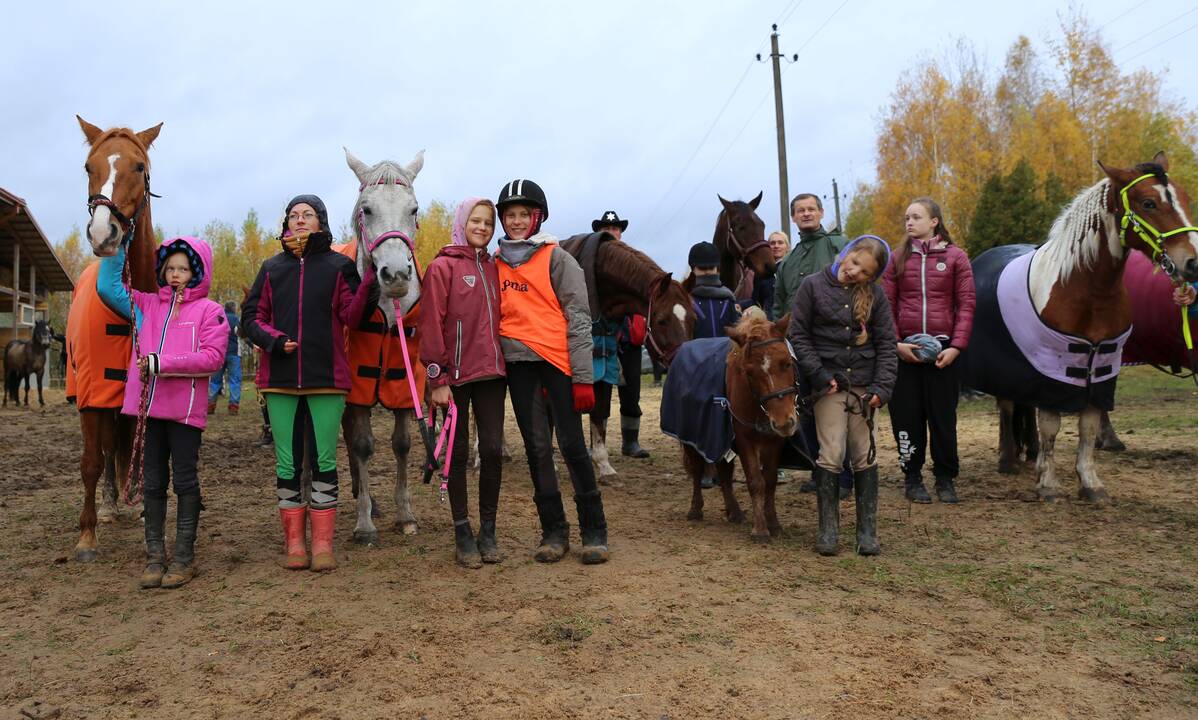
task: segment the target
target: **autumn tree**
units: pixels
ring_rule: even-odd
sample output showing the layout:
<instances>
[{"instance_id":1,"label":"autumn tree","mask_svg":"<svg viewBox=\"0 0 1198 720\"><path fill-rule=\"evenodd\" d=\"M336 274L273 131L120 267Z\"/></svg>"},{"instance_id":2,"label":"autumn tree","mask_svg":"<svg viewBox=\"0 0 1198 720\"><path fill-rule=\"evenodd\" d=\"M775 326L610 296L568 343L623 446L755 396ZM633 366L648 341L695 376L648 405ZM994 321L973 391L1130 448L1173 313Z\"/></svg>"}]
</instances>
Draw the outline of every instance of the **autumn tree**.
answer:
<instances>
[{"instance_id":1,"label":"autumn tree","mask_svg":"<svg viewBox=\"0 0 1198 720\"><path fill-rule=\"evenodd\" d=\"M440 249L451 242L454 211L444 203L438 200L434 200L424 209L419 213L419 227L415 238L417 262L422 272L435 257Z\"/></svg>"},{"instance_id":2,"label":"autumn tree","mask_svg":"<svg viewBox=\"0 0 1198 720\"><path fill-rule=\"evenodd\" d=\"M53 246L54 252L72 282L77 281L81 273L94 258L91 253L85 251L80 229L75 225L69 234ZM71 300L71 294L63 292L49 293L48 308L48 321L57 332L63 332L65 328Z\"/></svg>"}]
</instances>

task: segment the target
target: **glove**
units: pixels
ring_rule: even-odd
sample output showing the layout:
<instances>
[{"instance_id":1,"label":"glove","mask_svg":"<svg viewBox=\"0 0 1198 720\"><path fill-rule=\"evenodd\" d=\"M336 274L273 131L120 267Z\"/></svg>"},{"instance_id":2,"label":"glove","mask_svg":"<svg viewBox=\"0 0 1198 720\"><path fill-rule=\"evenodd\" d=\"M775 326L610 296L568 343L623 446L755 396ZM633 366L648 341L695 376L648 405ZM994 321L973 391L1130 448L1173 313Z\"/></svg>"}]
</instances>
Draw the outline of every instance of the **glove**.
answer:
<instances>
[{"instance_id":1,"label":"glove","mask_svg":"<svg viewBox=\"0 0 1198 720\"><path fill-rule=\"evenodd\" d=\"M628 332L629 336L628 340L629 344L639 346L645 344L647 321L645 315L635 314L628 316Z\"/></svg>"},{"instance_id":2,"label":"glove","mask_svg":"<svg viewBox=\"0 0 1198 720\"><path fill-rule=\"evenodd\" d=\"M580 413L585 413L590 411L594 408L595 402L595 398L593 385L589 384L573 384L573 399L575 412Z\"/></svg>"}]
</instances>

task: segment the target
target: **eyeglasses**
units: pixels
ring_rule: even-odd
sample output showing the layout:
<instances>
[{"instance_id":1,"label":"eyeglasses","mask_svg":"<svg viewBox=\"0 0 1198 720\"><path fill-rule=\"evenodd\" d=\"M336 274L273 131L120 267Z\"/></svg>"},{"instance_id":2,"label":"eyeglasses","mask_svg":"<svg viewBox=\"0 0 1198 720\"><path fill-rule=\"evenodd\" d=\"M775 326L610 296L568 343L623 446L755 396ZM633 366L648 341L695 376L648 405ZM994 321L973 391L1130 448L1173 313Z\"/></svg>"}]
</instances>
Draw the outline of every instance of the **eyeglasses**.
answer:
<instances>
[{"instance_id":1,"label":"eyeglasses","mask_svg":"<svg viewBox=\"0 0 1198 720\"><path fill-rule=\"evenodd\" d=\"M311 220L317 217L315 212L310 211L306 211L301 214L297 213L292 213L288 215L288 221L297 221L301 219L307 220Z\"/></svg>"}]
</instances>

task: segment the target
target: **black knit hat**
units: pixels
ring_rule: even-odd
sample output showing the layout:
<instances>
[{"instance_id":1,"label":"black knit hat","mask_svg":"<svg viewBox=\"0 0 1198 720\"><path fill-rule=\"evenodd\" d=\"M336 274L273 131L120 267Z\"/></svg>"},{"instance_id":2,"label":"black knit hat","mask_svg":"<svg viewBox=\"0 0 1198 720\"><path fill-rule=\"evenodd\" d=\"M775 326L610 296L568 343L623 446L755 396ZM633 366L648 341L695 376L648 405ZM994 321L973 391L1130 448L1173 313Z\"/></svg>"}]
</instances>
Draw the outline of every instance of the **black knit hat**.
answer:
<instances>
[{"instance_id":1,"label":"black knit hat","mask_svg":"<svg viewBox=\"0 0 1198 720\"><path fill-rule=\"evenodd\" d=\"M318 196L311 194L302 194L295 197L287 204L284 215L281 234L287 232L287 217L293 208L298 204L307 204L312 207L315 211L320 224L320 230L324 232L332 232L328 220L327 210L324 203Z\"/></svg>"},{"instance_id":2,"label":"black knit hat","mask_svg":"<svg viewBox=\"0 0 1198 720\"><path fill-rule=\"evenodd\" d=\"M694 244L688 253L688 265L693 268L716 268L720 263L720 256L719 252L714 244L710 242L702 242Z\"/></svg>"}]
</instances>

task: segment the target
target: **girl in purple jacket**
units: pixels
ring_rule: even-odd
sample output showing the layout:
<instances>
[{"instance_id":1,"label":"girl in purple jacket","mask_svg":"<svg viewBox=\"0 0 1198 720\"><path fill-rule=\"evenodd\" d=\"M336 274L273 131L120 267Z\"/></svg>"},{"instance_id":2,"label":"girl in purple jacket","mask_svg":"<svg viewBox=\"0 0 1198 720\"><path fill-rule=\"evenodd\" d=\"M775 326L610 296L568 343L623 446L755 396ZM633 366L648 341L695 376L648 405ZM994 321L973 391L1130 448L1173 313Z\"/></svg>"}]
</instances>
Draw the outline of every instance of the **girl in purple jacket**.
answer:
<instances>
[{"instance_id":1,"label":"girl in purple jacket","mask_svg":"<svg viewBox=\"0 0 1198 720\"><path fill-rule=\"evenodd\" d=\"M487 248L495 230L495 209L490 200L469 197L456 210L451 244L443 247L428 267L423 279L420 318L420 359L426 366L433 405L448 406L451 395L458 411L448 489L455 534L456 560L463 567L480 568L483 562L496 563L502 560L495 534L502 469L503 424L506 393L505 364L499 340L499 284L497 267ZM471 405L474 413L479 443L479 532L476 540L470 527L466 479Z\"/></svg>"},{"instance_id":2,"label":"girl in purple jacket","mask_svg":"<svg viewBox=\"0 0 1198 720\"><path fill-rule=\"evenodd\" d=\"M101 299L127 317L131 298L138 328L137 344L130 362L122 413L139 415L143 384L149 383L144 434L144 512L147 564L140 581L141 588L176 588L188 583L196 574L194 551L201 501L197 465L202 432L206 425L206 390L208 378L222 367L228 339L228 326L221 306L207 297L211 282L212 252L207 244L196 237L179 237L162 244L155 253L159 290L155 293L140 292L123 285L124 248L101 262L98 286ZM173 556L167 569L164 532L168 477L173 484L177 500L176 536Z\"/></svg>"}]
</instances>

